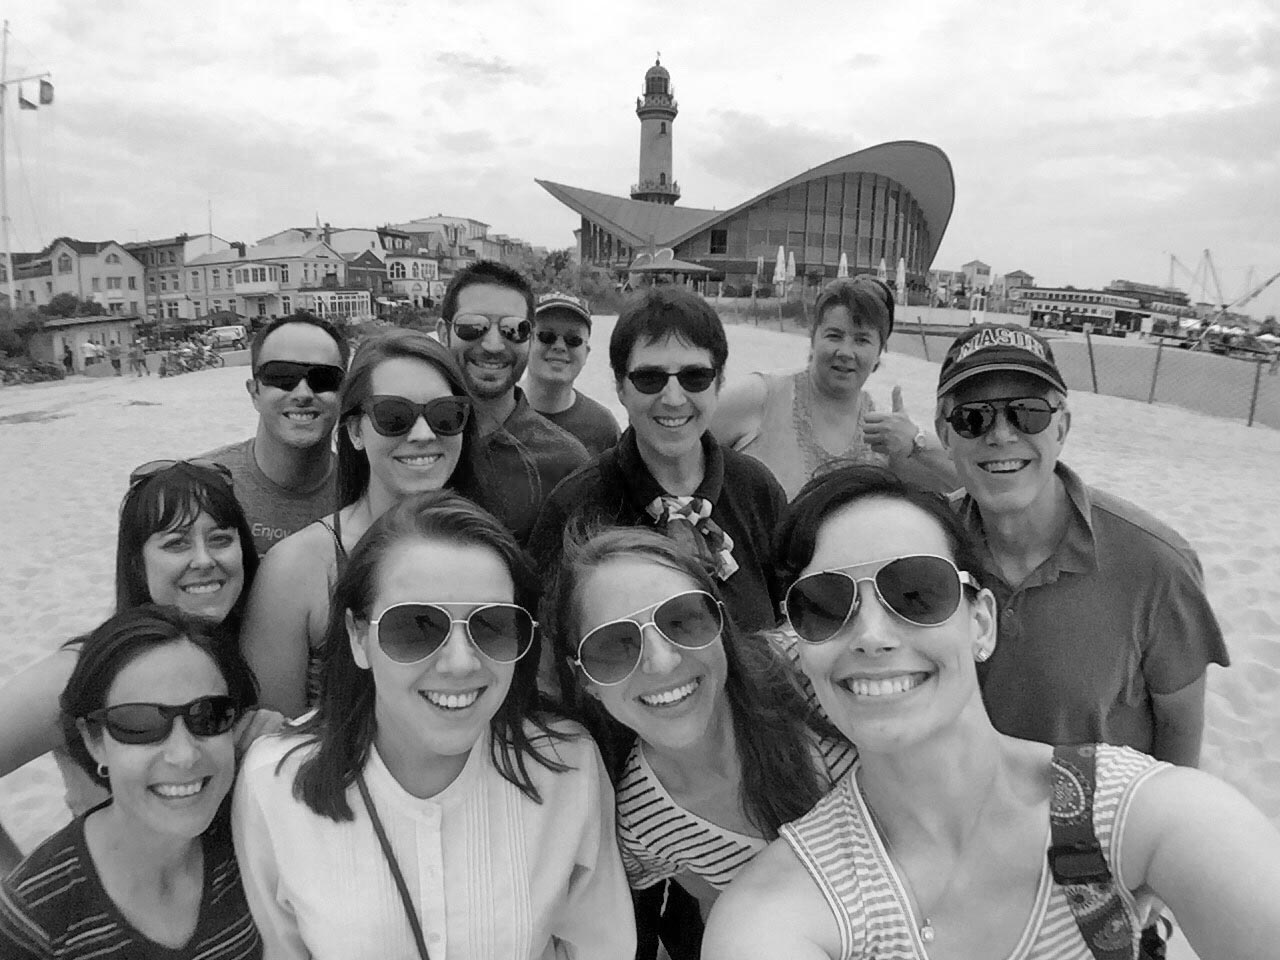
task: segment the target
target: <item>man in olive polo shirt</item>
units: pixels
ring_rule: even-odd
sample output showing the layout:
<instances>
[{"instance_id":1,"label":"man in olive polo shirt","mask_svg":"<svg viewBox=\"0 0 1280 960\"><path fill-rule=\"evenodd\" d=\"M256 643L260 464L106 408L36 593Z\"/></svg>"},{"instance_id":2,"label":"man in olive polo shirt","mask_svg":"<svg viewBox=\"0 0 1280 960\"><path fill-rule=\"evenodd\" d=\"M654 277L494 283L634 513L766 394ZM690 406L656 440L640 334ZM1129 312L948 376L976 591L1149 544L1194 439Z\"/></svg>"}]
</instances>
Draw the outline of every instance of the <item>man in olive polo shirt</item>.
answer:
<instances>
[{"instance_id":1,"label":"man in olive polo shirt","mask_svg":"<svg viewBox=\"0 0 1280 960\"><path fill-rule=\"evenodd\" d=\"M999 602L999 639L991 658L978 666L984 699L996 728L1007 734L1055 744L1097 742L1128 745L1171 763L1198 765L1203 727L1205 676L1208 663L1229 664L1220 627L1205 595L1200 564L1190 545L1172 529L1128 501L1090 486L1058 460L1071 424L1066 387L1046 340L1020 327L984 323L969 329L954 342L944 359L939 378L937 430L966 488L956 505L966 525L985 545L984 570L975 571Z\"/></svg>"}]
</instances>

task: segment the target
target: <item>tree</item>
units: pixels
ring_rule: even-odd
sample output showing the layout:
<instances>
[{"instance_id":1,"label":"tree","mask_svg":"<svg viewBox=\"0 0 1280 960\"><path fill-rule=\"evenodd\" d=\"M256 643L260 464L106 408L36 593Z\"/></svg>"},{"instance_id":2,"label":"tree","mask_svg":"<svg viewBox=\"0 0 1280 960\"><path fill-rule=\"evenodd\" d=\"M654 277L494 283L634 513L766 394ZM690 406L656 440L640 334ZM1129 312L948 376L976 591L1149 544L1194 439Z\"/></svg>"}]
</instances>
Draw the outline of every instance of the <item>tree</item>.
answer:
<instances>
[{"instance_id":1,"label":"tree","mask_svg":"<svg viewBox=\"0 0 1280 960\"><path fill-rule=\"evenodd\" d=\"M100 304L92 300L86 299L82 300L70 293L61 293L53 297L48 304L38 308L39 313L48 317L62 318L78 316L90 316L105 315L106 309Z\"/></svg>"}]
</instances>

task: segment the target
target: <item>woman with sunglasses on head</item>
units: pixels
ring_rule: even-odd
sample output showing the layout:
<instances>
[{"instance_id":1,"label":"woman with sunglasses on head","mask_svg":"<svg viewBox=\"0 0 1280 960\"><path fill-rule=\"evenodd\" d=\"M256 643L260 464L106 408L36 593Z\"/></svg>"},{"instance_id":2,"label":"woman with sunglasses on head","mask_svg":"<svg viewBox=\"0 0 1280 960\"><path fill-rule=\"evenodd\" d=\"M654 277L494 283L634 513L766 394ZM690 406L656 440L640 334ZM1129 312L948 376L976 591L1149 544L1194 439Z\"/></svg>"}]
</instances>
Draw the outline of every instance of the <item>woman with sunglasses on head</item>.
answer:
<instances>
[{"instance_id":1,"label":"woman with sunglasses on head","mask_svg":"<svg viewBox=\"0 0 1280 960\"><path fill-rule=\"evenodd\" d=\"M357 348L341 388L337 437L337 509L331 516L313 523L277 544L264 559L262 572L251 595L241 644L260 684L262 702L290 717L299 716L314 699L316 662L329 617L331 587L347 555L379 515L410 494L449 488L475 498L476 491L468 454L477 434L470 399L459 368L447 348L420 331L396 329L368 339Z\"/></svg>"},{"instance_id":2,"label":"woman with sunglasses on head","mask_svg":"<svg viewBox=\"0 0 1280 960\"><path fill-rule=\"evenodd\" d=\"M758 372L726 388L712 427L722 443L759 459L773 472L790 498L813 476L844 464L863 463L888 466L904 478L946 492L961 486L947 456L937 440L918 427L903 410L900 387L893 387L891 411L877 411L864 385L879 365L894 327L895 296L885 283L869 275L831 281L817 298L811 327L809 362L803 371L778 373Z\"/></svg>"},{"instance_id":3,"label":"woman with sunglasses on head","mask_svg":"<svg viewBox=\"0 0 1280 960\"><path fill-rule=\"evenodd\" d=\"M619 841L630 884L638 891L637 906L643 955L652 955L659 933L674 960L697 956L702 915L743 866L775 837L781 824L805 814L854 761L854 749L804 700L790 665L767 644L742 643L721 601L720 586L693 555L656 531L615 527L567 547L554 592L546 604L563 698L573 714L581 717L601 745L617 792ZM668 881L675 880L696 897L701 909L672 917ZM658 921L652 900L668 906Z\"/></svg>"},{"instance_id":4,"label":"woman with sunglasses on head","mask_svg":"<svg viewBox=\"0 0 1280 960\"><path fill-rule=\"evenodd\" d=\"M131 473L129 488L120 506L116 556L115 593L118 613L144 603L168 604L210 624L221 641L235 645L248 591L259 563L250 528L236 497L226 468L216 462L198 459L189 461L159 460L141 465ZM67 805L76 816L104 798L101 788L70 762L58 718L58 699L79 658L80 642L75 639L10 679L0 690L0 778L52 750L67 784ZM15 865L21 854L0 828L0 876ZM240 732L245 739L260 732L267 718L259 715Z\"/></svg>"},{"instance_id":5,"label":"woman with sunglasses on head","mask_svg":"<svg viewBox=\"0 0 1280 960\"><path fill-rule=\"evenodd\" d=\"M761 462L720 445L710 431L729 350L723 326L712 306L694 293L675 287L653 287L639 294L625 305L611 334L609 357L619 397L631 421L616 446L561 482L544 503L528 547L540 569L554 569L558 562L566 529L601 525L654 526L695 553L719 580L729 612L742 630L768 629L776 626L778 596L772 568L770 537L786 498L781 488Z\"/></svg>"},{"instance_id":6,"label":"woman with sunglasses on head","mask_svg":"<svg viewBox=\"0 0 1280 960\"><path fill-rule=\"evenodd\" d=\"M46 840L0 885L0 954L8 960L87 960L104 956L245 960L262 957L262 943L248 909L239 877L224 805L235 775L234 725L255 699L253 678L237 647L214 638L206 623L187 617L175 607L146 604L117 614L80 641L80 654L60 700L63 732L75 762L108 792L108 799Z\"/></svg>"},{"instance_id":7,"label":"woman with sunglasses on head","mask_svg":"<svg viewBox=\"0 0 1280 960\"><path fill-rule=\"evenodd\" d=\"M336 584L329 633L323 646L320 697L315 711L287 736L257 741L245 761L232 815L248 899L272 958L452 957L500 960L633 957L635 945L630 903L614 839L612 795L595 745L580 727L543 712L536 685L539 631L529 612L537 584L512 536L493 516L453 493L409 497L379 518L356 546Z\"/></svg>"},{"instance_id":8,"label":"woman with sunglasses on head","mask_svg":"<svg viewBox=\"0 0 1280 960\"><path fill-rule=\"evenodd\" d=\"M946 500L905 485L881 469L853 466L813 480L791 504L779 529L779 562L791 582L785 612L800 641L800 663L826 713L860 749L856 767L811 813L782 829L782 836L751 864L718 903L708 926L704 956L711 960L754 958L1015 957L1021 960L1118 960L1137 957L1143 921L1156 898L1171 908L1198 956L1234 960L1271 955L1280 933L1280 833L1233 788L1197 770L1169 765L1128 748L1096 744L1056 747L1002 735L992 726L979 691L975 665L989 657L996 641L996 601L975 579L977 552Z\"/></svg>"}]
</instances>

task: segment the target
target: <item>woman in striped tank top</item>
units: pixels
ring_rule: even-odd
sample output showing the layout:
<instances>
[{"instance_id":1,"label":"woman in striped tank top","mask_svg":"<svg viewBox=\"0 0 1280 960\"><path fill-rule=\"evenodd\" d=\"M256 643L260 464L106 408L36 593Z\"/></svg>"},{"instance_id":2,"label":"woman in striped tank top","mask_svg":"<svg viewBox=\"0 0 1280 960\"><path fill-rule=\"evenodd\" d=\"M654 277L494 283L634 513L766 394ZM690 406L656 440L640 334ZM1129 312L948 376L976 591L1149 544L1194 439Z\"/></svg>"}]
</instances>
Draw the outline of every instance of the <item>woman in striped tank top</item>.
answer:
<instances>
[{"instance_id":1,"label":"woman in striped tank top","mask_svg":"<svg viewBox=\"0 0 1280 960\"><path fill-rule=\"evenodd\" d=\"M667 901L665 883L675 879L699 900L702 915L741 867L776 837L780 825L805 813L854 761L853 748L803 699L789 664L766 643L744 641L725 614L718 586L699 561L669 538L642 528L610 529L566 549L555 591L544 611L555 640L560 687L567 702L597 738L616 788L619 843L631 886ZM692 910L678 920L668 917L661 925L664 943L674 960L698 954L702 917ZM645 896L636 897L642 947L656 948L655 919L646 921Z\"/></svg>"},{"instance_id":2,"label":"woman in striped tank top","mask_svg":"<svg viewBox=\"0 0 1280 960\"><path fill-rule=\"evenodd\" d=\"M708 926L704 958L849 958L1067 960L1136 956L1144 912L1154 897L1170 906L1199 956L1243 960L1272 954L1280 934L1280 836L1260 812L1226 784L1193 769L1172 767L1130 749L1098 745L1091 822L1119 900L1116 923L1089 947L1064 888L1055 881L1047 863L1054 748L1001 735L991 724L981 697L974 663L988 657L997 637L995 600L968 571L980 569L964 529L943 499L908 487L879 468L849 467L810 482L790 505L779 530L778 562L790 584L785 611L801 641L800 662L829 718L859 746L860 758L849 775L811 812L787 827L721 898Z\"/></svg>"}]
</instances>

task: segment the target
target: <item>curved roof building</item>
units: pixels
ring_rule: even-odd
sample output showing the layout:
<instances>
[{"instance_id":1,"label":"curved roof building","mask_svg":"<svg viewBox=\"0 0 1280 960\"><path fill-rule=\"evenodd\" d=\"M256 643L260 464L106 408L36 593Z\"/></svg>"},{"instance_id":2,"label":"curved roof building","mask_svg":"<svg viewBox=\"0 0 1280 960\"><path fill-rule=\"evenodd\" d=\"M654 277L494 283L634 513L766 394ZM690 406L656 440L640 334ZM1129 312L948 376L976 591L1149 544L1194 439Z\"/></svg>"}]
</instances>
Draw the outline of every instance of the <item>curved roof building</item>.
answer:
<instances>
[{"instance_id":1,"label":"curved roof building","mask_svg":"<svg viewBox=\"0 0 1280 960\"><path fill-rule=\"evenodd\" d=\"M949 159L938 147L917 141L894 141L866 148L823 163L723 212L616 196L544 180L535 181L581 217L579 249L581 260L623 270L643 251L671 247L676 259L712 269L712 278L741 282L756 275L759 259L763 257L768 277L779 247L796 256L797 276L835 277L843 253L851 274L875 271L883 259L891 277L900 258L905 258L909 283L923 284L949 221L954 206L954 179Z\"/></svg>"}]
</instances>

